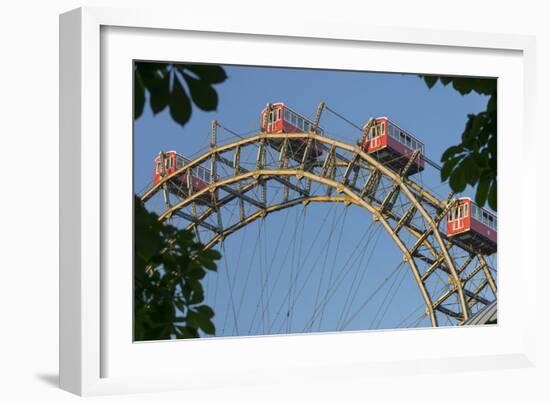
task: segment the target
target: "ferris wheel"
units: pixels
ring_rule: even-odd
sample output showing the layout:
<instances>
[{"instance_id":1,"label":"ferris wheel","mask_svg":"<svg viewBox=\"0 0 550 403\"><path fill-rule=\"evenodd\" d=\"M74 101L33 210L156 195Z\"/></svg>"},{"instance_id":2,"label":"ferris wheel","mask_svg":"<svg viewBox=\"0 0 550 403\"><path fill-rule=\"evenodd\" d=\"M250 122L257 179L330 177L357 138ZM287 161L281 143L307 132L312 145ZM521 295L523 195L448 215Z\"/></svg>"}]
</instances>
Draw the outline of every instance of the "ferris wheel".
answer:
<instances>
[{"instance_id":1,"label":"ferris wheel","mask_svg":"<svg viewBox=\"0 0 550 403\"><path fill-rule=\"evenodd\" d=\"M280 103L270 104L262 111L260 130L255 134L222 144L217 142L220 123L213 121L210 149L191 160L175 151L160 152L155 161L153 185L141 196L142 202L154 204L160 209L159 219L193 231L206 248L217 248L223 255L218 271L205 277L207 301L216 311L217 336L237 336L307 332L460 325L496 300L496 216L467 199L450 194L441 199L414 178L428 163L422 142L386 118L371 119L361 128L362 136L355 145L329 137L319 125L322 112L329 109L323 102L311 120Z\"/></svg>"}]
</instances>

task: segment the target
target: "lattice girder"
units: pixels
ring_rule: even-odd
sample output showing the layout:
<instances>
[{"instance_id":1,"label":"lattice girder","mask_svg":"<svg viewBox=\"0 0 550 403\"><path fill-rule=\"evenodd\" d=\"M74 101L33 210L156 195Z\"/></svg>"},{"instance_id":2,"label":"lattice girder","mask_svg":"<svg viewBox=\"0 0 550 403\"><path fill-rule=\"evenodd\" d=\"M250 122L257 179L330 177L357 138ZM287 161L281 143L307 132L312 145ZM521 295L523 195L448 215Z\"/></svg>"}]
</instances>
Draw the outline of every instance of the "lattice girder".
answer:
<instances>
[{"instance_id":1,"label":"lattice girder","mask_svg":"<svg viewBox=\"0 0 550 403\"><path fill-rule=\"evenodd\" d=\"M315 133L262 133L228 144L216 145L213 137L212 148L171 175L165 177L142 196L144 202L163 190L175 177L209 161L213 175L209 186L199 191L191 191L174 201L166 200L165 209L159 216L162 221L178 215L188 221L187 227L195 230L199 227L210 234L203 241L208 249L239 229L268 214L301 204L324 202L352 204L366 209L387 231L407 261L426 306L426 311L434 327L438 325L437 311L460 321L467 319L473 306L479 303L486 305L492 301L479 294L488 285L496 296L496 286L483 255L474 255L447 241L438 226L454 201L450 199L440 200L417 183L405 176L405 172L395 173L359 148ZM441 295L430 295L427 285L436 273L442 273L449 285ZM224 222L223 207L235 201L240 204L240 213L233 222ZM217 190L222 192L217 200L213 195L211 204L199 206L203 211L197 212L197 200L206 193L214 195ZM288 147L291 140L295 143L302 140L303 148L301 161L290 156L298 150ZM281 192L279 199L268 200L268 183L276 185ZM324 151L320 157L312 162L309 157L312 147L321 147ZM459 312L444 305L452 295ZM217 217L217 223L209 221L213 215ZM473 290L467 285L475 282ZM312 190L312 182L319 186ZM270 144L279 144L277 150Z\"/></svg>"}]
</instances>

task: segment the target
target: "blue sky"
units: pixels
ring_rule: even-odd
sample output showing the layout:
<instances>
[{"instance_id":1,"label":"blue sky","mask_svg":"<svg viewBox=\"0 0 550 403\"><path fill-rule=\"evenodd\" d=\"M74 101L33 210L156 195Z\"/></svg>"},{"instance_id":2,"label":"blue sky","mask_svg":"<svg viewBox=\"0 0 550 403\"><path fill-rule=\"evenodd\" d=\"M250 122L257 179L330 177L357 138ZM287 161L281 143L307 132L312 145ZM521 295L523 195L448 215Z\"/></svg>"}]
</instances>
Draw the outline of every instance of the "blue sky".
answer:
<instances>
[{"instance_id":1,"label":"blue sky","mask_svg":"<svg viewBox=\"0 0 550 403\"><path fill-rule=\"evenodd\" d=\"M331 270L338 264L331 264L331 258L342 264L351 256L349 265L355 267L346 280L351 288L336 291L323 314L326 318L311 330L332 331L352 295L357 308L362 307L361 298L367 300L381 283L389 289L380 291L355 318L345 330L360 330L370 328L392 328L403 321L421 301L407 266L385 281L402 259L395 246L388 236L373 225L369 214L354 207L323 205L308 207L306 212L300 207L273 214L228 238L221 250L225 260L219 263L219 272L206 277L207 301L216 311L215 322L219 335L265 334L277 315L284 317L284 309L274 301L278 298L282 301L294 286L303 289L292 313L294 323L274 326L271 331L281 333L302 331L299 325L311 313L313 301L331 287L328 282ZM485 109L487 98L473 93L463 97L451 88L438 84L430 90L418 76L407 74L316 70L234 66L224 66L229 79L215 87L219 96L217 112L204 112L194 107L190 122L182 128L171 119L167 110L153 117L148 105L135 125L135 168L134 185L137 193L151 185L154 159L159 150L175 150L187 156L195 155L209 145L211 121L216 119L225 126L239 133L254 133L260 125L260 112L267 102L284 102L305 116L313 116L320 101L360 126L371 117L386 116L424 142L427 157L438 162L443 151L451 145L458 143L468 115ZM275 283L270 318L255 319L255 324L236 329L234 321L238 309L238 324L250 323L266 295L258 295L262 282L261 276L271 271L274 277L279 268L288 281ZM326 113L320 121L326 135L353 144L361 134L356 129ZM448 194L450 188L440 182L438 172L429 168L415 179L442 197ZM372 238L363 255L353 257L354 249L367 231ZM303 270L301 286L291 284L292 270ZM292 235L300 232L301 249L291 242ZM228 134L220 132L220 142L236 140ZM242 293L232 296L228 280L234 290L241 286ZM258 243L263 246L263 253L255 253L254 248ZM427 319L420 319L416 326L428 325ZM467 188L463 195L473 196L472 188ZM314 252L305 259L310 244ZM336 237L342 242L336 250ZM285 240L275 248L278 238ZM236 299L243 303L235 309ZM228 303L233 298L233 307Z\"/></svg>"}]
</instances>

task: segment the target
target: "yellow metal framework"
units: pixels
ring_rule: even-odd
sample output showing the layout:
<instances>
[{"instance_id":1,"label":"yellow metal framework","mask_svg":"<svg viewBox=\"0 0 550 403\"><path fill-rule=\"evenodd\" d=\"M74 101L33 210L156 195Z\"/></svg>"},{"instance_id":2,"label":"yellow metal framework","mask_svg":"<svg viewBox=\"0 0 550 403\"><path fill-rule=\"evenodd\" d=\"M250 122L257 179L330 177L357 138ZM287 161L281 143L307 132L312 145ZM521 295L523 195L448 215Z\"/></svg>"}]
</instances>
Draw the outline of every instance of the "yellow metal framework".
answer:
<instances>
[{"instance_id":1,"label":"yellow metal framework","mask_svg":"<svg viewBox=\"0 0 550 403\"><path fill-rule=\"evenodd\" d=\"M366 209L391 237L407 262L425 305L426 312L433 326L439 326L437 312L460 323L470 318L472 308L479 304L481 308L496 299L496 283L484 256L474 250L467 250L450 242L440 228L440 223L455 202L452 193L447 199L441 200L405 175L418 154L418 150L413 154L400 172L392 171L360 148L316 133L314 128L309 133L261 133L223 145L216 145L217 122L213 121L211 149L172 174L164 177L141 196L144 203L160 192L164 195L165 209L160 215L160 221L179 216L189 221L187 227L198 233L199 226L210 234L208 239L204 239L205 248L211 248L233 233L267 214L302 204L315 203L337 203L352 204ZM211 182L202 190L187 189L186 195L171 202L166 190L175 178L198 166L210 164ZM448 286L441 294L433 295L428 290L427 283L434 274L446 276ZM234 222L224 223L221 208L232 201L238 201L240 214ZM282 189L282 198L275 200L267 200L267 183L274 183ZM256 158L252 169L245 169L240 162L245 153ZM324 151L316 160L310 158L313 146ZM212 202L199 210L199 200L204 200L210 192ZM482 292L489 286L491 291L491 298L482 297ZM312 183L320 184L316 191L312 191Z\"/></svg>"}]
</instances>

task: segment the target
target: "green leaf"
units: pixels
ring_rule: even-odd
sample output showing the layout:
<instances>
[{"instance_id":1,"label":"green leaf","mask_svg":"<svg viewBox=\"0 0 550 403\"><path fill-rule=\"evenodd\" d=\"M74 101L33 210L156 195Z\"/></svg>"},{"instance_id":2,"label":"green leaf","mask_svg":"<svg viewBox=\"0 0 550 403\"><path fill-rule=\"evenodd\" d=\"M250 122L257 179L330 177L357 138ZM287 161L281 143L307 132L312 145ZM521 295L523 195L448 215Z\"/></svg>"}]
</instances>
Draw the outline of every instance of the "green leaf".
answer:
<instances>
[{"instance_id":1,"label":"green leaf","mask_svg":"<svg viewBox=\"0 0 550 403\"><path fill-rule=\"evenodd\" d=\"M466 168L464 162L461 162L456 169L452 171L449 182L451 189L456 193L460 193L465 189L467 182L467 175Z\"/></svg>"},{"instance_id":2,"label":"green leaf","mask_svg":"<svg viewBox=\"0 0 550 403\"><path fill-rule=\"evenodd\" d=\"M177 234L176 238L177 242L185 245L189 243L193 240L194 236L194 234L190 231L179 231Z\"/></svg>"},{"instance_id":3,"label":"green leaf","mask_svg":"<svg viewBox=\"0 0 550 403\"><path fill-rule=\"evenodd\" d=\"M146 92L149 92L149 103L154 114L159 113L169 106L171 117L178 123L183 126L189 121L192 111L191 101L175 72L183 77L189 87L190 95L197 107L206 111L215 110L218 104L218 95L211 85L221 83L227 79L227 75L222 67L214 65L176 64L165 63L135 62L134 67L134 114L136 119L142 115L146 101ZM170 81L173 74L172 90L170 90ZM185 73L186 69L190 74Z\"/></svg>"},{"instance_id":4,"label":"green leaf","mask_svg":"<svg viewBox=\"0 0 550 403\"><path fill-rule=\"evenodd\" d=\"M174 302L175 305L178 310L183 313L186 311L186 306L182 300L180 299L176 299Z\"/></svg>"},{"instance_id":5,"label":"green leaf","mask_svg":"<svg viewBox=\"0 0 550 403\"><path fill-rule=\"evenodd\" d=\"M472 90L472 80L473 79L456 77L457 78L454 78L452 82L453 84L453 88L458 91L461 95L465 95L471 92Z\"/></svg>"},{"instance_id":6,"label":"green leaf","mask_svg":"<svg viewBox=\"0 0 550 403\"><path fill-rule=\"evenodd\" d=\"M207 271L200 259L191 259L190 253L200 250L199 245L195 240L191 231L178 229L158 221L158 214L148 212L136 196L134 210L136 235L135 248L134 289L134 336L136 340L161 340L175 337L180 338L199 337L198 328L206 333L216 331L209 319L214 316L213 310L206 305L191 309L195 305L202 304L204 300L204 291L200 280ZM203 253L208 257L219 257L219 252ZM167 250L163 251L168 246Z\"/></svg>"},{"instance_id":7,"label":"green leaf","mask_svg":"<svg viewBox=\"0 0 550 403\"><path fill-rule=\"evenodd\" d=\"M203 288L200 282L195 278L188 278L187 283L193 291L198 292L202 292L203 290Z\"/></svg>"},{"instance_id":8,"label":"green leaf","mask_svg":"<svg viewBox=\"0 0 550 403\"><path fill-rule=\"evenodd\" d=\"M472 82L473 82L472 89L479 94L484 95L489 95L496 94L497 90L497 79L491 78L483 78L479 79L473 79Z\"/></svg>"},{"instance_id":9,"label":"green leaf","mask_svg":"<svg viewBox=\"0 0 550 403\"><path fill-rule=\"evenodd\" d=\"M486 108L488 113L495 112L496 114L497 106L497 101L496 94L493 94L489 99L487 106L487 108Z\"/></svg>"},{"instance_id":10,"label":"green leaf","mask_svg":"<svg viewBox=\"0 0 550 403\"><path fill-rule=\"evenodd\" d=\"M217 260L221 259L221 255L219 251L211 249L210 249L202 251L202 254L212 260Z\"/></svg>"},{"instance_id":11,"label":"green leaf","mask_svg":"<svg viewBox=\"0 0 550 403\"><path fill-rule=\"evenodd\" d=\"M187 322L189 326L194 328L203 330L206 334L215 334L215 327L207 315L205 315L202 313L194 310L190 310L187 317Z\"/></svg>"},{"instance_id":12,"label":"green leaf","mask_svg":"<svg viewBox=\"0 0 550 403\"><path fill-rule=\"evenodd\" d=\"M185 125L189 120L191 116L191 104L187 95L176 74L173 79L173 85L172 92L169 103L170 109L170 114L175 121L181 125Z\"/></svg>"},{"instance_id":13,"label":"green leaf","mask_svg":"<svg viewBox=\"0 0 550 403\"><path fill-rule=\"evenodd\" d=\"M214 335L215 333L215 327L213 323L213 322L206 318L201 320L200 325L201 330L202 330L207 334Z\"/></svg>"},{"instance_id":14,"label":"green leaf","mask_svg":"<svg viewBox=\"0 0 550 403\"><path fill-rule=\"evenodd\" d=\"M187 325L195 329L199 329L200 327L200 315L195 312L196 311L190 310L189 311L187 315Z\"/></svg>"},{"instance_id":15,"label":"green leaf","mask_svg":"<svg viewBox=\"0 0 550 403\"><path fill-rule=\"evenodd\" d=\"M189 305L192 305L200 303L204 301L204 294L202 290L201 291L197 291L193 292L192 296L187 301Z\"/></svg>"},{"instance_id":16,"label":"green leaf","mask_svg":"<svg viewBox=\"0 0 550 403\"><path fill-rule=\"evenodd\" d=\"M227 79L227 75L222 67L214 65L194 64L186 64L178 67L184 68L190 71L196 75L200 79L212 84L222 83Z\"/></svg>"},{"instance_id":17,"label":"green leaf","mask_svg":"<svg viewBox=\"0 0 550 403\"><path fill-rule=\"evenodd\" d=\"M475 146L483 129L485 118L481 113L476 115L469 115L469 121L470 123L467 128L464 132L462 138L463 138L463 142L468 144L467 149L473 150L477 148Z\"/></svg>"},{"instance_id":18,"label":"green leaf","mask_svg":"<svg viewBox=\"0 0 550 403\"><path fill-rule=\"evenodd\" d=\"M188 326L179 326L177 327L178 333L177 338L183 338L187 339L188 338L198 338L199 336L196 329L192 328Z\"/></svg>"},{"instance_id":19,"label":"green leaf","mask_svg":"<svg viewBox=\"0 0 550 403\"><path fill-rule=\"evenodd\" d=\"M458 156L445 161L443 165L440 173L441 177L441 180L444 181L449 177L451 173L454 168L463 157L462 156Z\"/></svg>"},{"instance_id":20,"label":"green leaf","mask_svg":"<svg viewBox=\"0 0 550 403\"><path fill-rule=\"evenodd\" d=\"M181 287L183 298L186 300L190 300L193 290L189 284L187 283L181 286Z\"/></svg>"},{"instance_id":21,"label":"green leaf","mask_svg":"<svg viewBox=\"0 0 550 403\"><path fill-rule=\"evenodd\" d=\"M144 109L145 101L145 89L142 81L140 75L136 69L134 72L134 119L138 119L142 114Z\"/></svg>"},{"instance_id":22,"label":"green leaf","mask_svg":"<svg viewBox=\"0 0 550 403\"><path fill-rule=\"evenodd\" d=\"M488 195L490 181L487 177L483 177L479 180L478 184L475 198L476 202L479 206L484 206L487 199Z\"/></svg>"},{"instance_id":23,"label":"green leaf","mask_svg":"<svg viewBox=\"0 0 550 403\"><path fill-rule=\"evenodd\" d=\"M165 74L165 76L156 80L152 87L150 89L150 102L151 108L154 114L158 113L165 109L168 105L170 98L170 90L169 86L170 82L170 74Z\"/></svg>"},{"instance_id":24,"label":"green leaf","mask_svg":"<svg viewBox=\"0 0 550 403\"><path fill-rule=\"evenodd\" d=\"M467 179L467 183L472 186L478 181L479 175L480 170L479 169L475 162L474 158L471 156L469 156L464 159L466 177Z\"/></svg>"},{"instance_id":25,"label":"green leaf","mask_svg":"<svg viewBox=\"0 0 550 403\"><path fill-rule=\"evenodd\" d=\"M462 153L464 152L464 148L460 145L456 145L448 148L443 154L441 158L441 162L444 162L452 158L457 154Z\"/></svg>"},{"instance_id":26,"label":"green leaf","mask_svg":"<svg viewBox=\"0 0 550 403\"><path fill-rule=\"evenodd\" d=\"M491 208L495 211L497 211L497 181L493 180L489 191L488 198L488 203Z\"/></svg>"},{"instance_id":27,"label":"green leaf","mask_svg":"<svg viewBox=\"0 0 550 403\"><path fill-rule=\"evenodd\" d=\"M158 77L160 72L167 68L167 64L163 63L141 62L135 62L135 68L140 74L144 81L145 87L148 87L147 83L149 83L153 80Z\"/></svg>"},{"instance_id":28,"label":"green leaf","mask_svg":"<svg viewBox=\"0 0 550 403\"><path fill-rule=\"evenodd\" d=\"M437 83L438 79L438 77L436 76L425 76L423 77L429 89L433 88L433 86Z\"/></svg>"},{"instance_id":29,"label":"green leaf","mask_svg":"<svg viewBox=\"0 0 550 403\"><path fill-rule=\"evenodd\" d=\"M204 267L210 270L216 270L217 268L217 267L213 260L203 256L201 256L200 260Z\"/></svg>"},{"instance_id":30,"label":"green leaf","mask_svg":"<svg viewBox=\"0 0 550 403\"><path fill-rule=\"evenodd\" d=\"M209 306L205 305L202 305L195 308L201 315L203 315L208 318L212 318L214 316L214 312Z\"/></svg>"},{"instance_id":31,"label":"green leaf","mask_svg":"<svg viewBox=\"0 0 550 403\"><path fill-rule=\"evenodd\" d=\"M487 154L487 153L475 153L471 155L474 160L476 165L479 169L483 169L487 167L488 167Z\"/></svg>"},{"instance_id":32,"label":"green leaf","mask_svg":"<svg viewBox=\"0 0 550 403\"><path fill-rule=\"evenodd\" d=\"M461 143L448 148L441 157L443 164L441 175L442 180L448 177L451 188L456 192L463 191L468 183L473 186L477 185L475 200L481 207L488 201L490 207L496 210L497 174L497 79L491 78L480 78L433 76L422 76L430 89L439 80L445 86L452 84L453 89L464 95L474 92L489 97L486 110L476 114L468 114L465 127L461 137ZM457 163L457 157L463 157L461 161Z\"/></svg>"},{"instance_id":33,"label":"green leaf","mask_svg":"<svg viewBox=\"0 0 550 403\"><path fill-rule=\"evenodd\" d=\"M201 80L196 79L186 73L182 73L183 76L189 88L193 102L201 109L205 111L211 111L215 110L218 104L218 97L216 91L207 83Z\"/></svg>"},{"instance_id":34,"label":"green leaf","mask_svg":"<svg viewBox=\"0 0 550 403\"><path fill-rule=\"evenodd\" d=\"M215 332L215 327L212 321L206 316L202 314L198 313L193 313L193 322L197 324L198 325L197 327L204 331L207 334L214 334Z\"/></svg>"}]
</instances>

